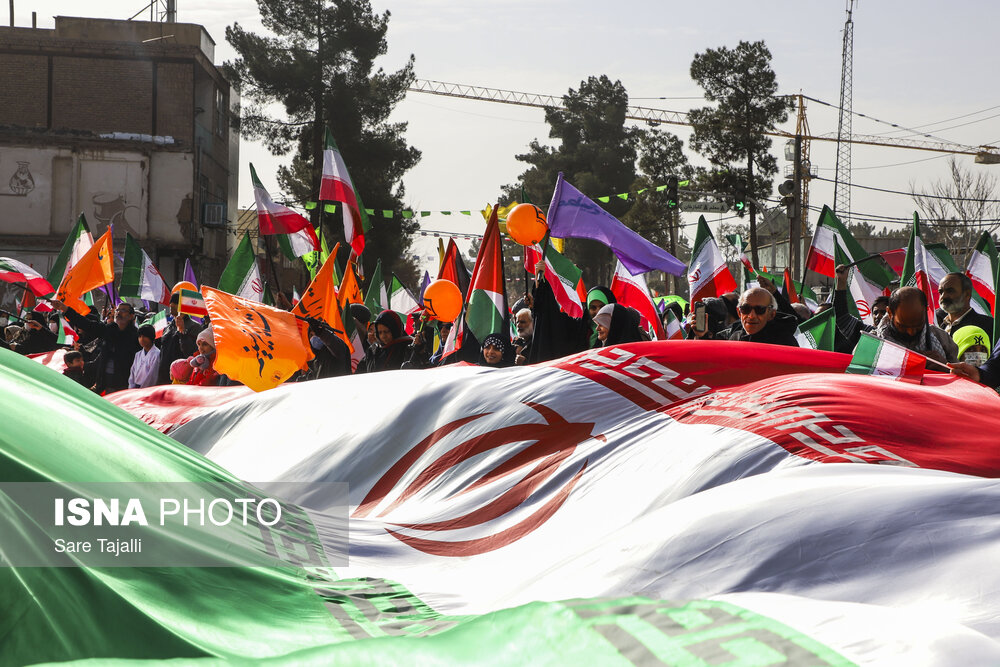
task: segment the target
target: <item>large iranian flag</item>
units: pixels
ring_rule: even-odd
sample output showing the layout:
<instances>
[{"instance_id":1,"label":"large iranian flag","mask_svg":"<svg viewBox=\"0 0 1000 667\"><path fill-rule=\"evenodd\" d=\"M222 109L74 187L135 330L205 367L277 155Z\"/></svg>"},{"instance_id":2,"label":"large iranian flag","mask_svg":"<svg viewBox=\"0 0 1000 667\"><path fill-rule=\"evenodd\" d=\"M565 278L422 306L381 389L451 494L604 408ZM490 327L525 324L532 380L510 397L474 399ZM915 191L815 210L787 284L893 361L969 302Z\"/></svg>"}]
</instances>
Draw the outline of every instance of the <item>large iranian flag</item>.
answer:
<instances>
[{"instance_id":1,"label":"large iranian flag","mask_svg":"<svg viewBox=\"0 0 1000 667\"><path fill-rule=\"evenodd\" d=\"M685 341L614 346L535 366L499 370L463 367L329 379L249 396L246 387L161 387L112 394L113 400L149 422L195 416L167 438L36 362L0 351L0 402L12 408L0 449L0 480L70 483L75 494L93 492L86 480L162 479L214 484L232 498L277 494L294 520L270 529L254 524L260 546L278 549L284 568L92 568L82 554L76 568L0 570L0 601L20 613L0 615L0 663L25 664L81 658L213 658L218 662L353 664L532 664L993 665L1000 661L1000 573L997 568L1000 455L992 445L999 426L996 393L954 376L927 374L922 385L844 374L847 355L747 343ZM329 564L324 548L343 536L324 530L337 515L340 500L310 487L280 491L286 480L346 482L350 562ZM5 558L12 556L38 529L15 510L2 513ZM79 427L37 448L51 428L31 409L41 401ZM183 532L174 534L176 554L186 557L206 546ZM82 622L98 611L116 623Z\"/></svg>"},{"instance_id":2,"label":"large iranian flag","mask_svg":"<svg viewBox=\"0 0 1000 667\"><path fill-rule=\"evenodd\" d=\"M835 266L839 264L852 265L848 271L849 311L867 324L873 324L872 304L876 298L884 293L896 277L885 263L879 259L867 260L869 255L854 238L850 232L828 207L824 206L819 219L807 257L806 268L829 277L835 277Z\"/></svg>"},{"instance_id":3,"label":"large iranian flag","mask_svg":"<svg viewBox=\"0 0 1000 667\"><path fill-rule=\"evenodd\" d=\"M985 314L994 314L996 298L995 286L998 269L998 255L992 236L987 232L983 232L969 258L968 265L965 273L969 276L972 281L976 293L990 309Z\"/></svg>"},{"instance_id":4,"label":"large iranian flag","mask_svg":"<svg viewBox=\"0 0 1000 667\"><path fill-rule=\"evenodd\" d=\"M365 233L369 226L368 217L360 198L348 173L347 167L330 131L326 127L323 169L319 200L324 201L335 201L343 203L343 215L345 238L356 254L360 256L365 248Z\"/></svg>"},{"instance_id":5,"label":"large iranian flag","mask_svg":"<svg viewBox=\"0 0 1000 667\"><path fill-rule=\"evenodd\" d=\"M218 289L225 292L251 300L261 302L264 295L264 283L249 236L245 233L219 279Z\"/></svg>"},{"instance_id":6,"label":"large iranian flag","mask_svg":"<svg viewBox=\"0 0 1000 667\"><path fill-rule=\"evenodd\" d=\"M123 268L119 288L119 296L124 297L130 297L163 304L169 304L171 291L160 273L148 255L130 235L126 232Z\"/></svg>"},{"instance_id":7,"label":"large iranian flag","mask_svg":"<svg viewBox=\"0 0 1000 667\"><path fill-rule=\"evenodd\" d=\"M66 239L48 275L48 280L50 284L56 287L61 284L66 274L88 251L94 242L85 217L82 212Z\"/></svg>"},{"instance_id":8,"label":"large iranian flag","mask_svg":"<svg viewBox=\"0 0 1000 667\"><path fill-rule=\"evenodd\" d=\"M477 340L482 341L490 334L507 331L508 327L509 310L507 302L502 247L496 208L493 208L477 256L470 283L465 320L472 334ZM460 319L454 328L461 328Z\"/></svg>"},{"instance_id":9,"label":"large iranian flag","mask_svg":"<svg viewBox=\"0 0 1000 667\"><path fill-rule=\"evenodd\" d=\"M264 235L286 235L293 255L298 258L308 252L319 251L320 245L311 223L302 215L283 205L275 203L260 181L251 162L250 168L258 217L260 233Z\"/></svg>"},{"instance_id":10,"label":"large iranian flag","mask_svg":"<svg viewBox=\"0 0 1000 667\"><path fill-rule=\"evenodd\" d=\"M666 337L659 314L646 282L644 273L634 277L619 260L610 287L619 304L633 308L639 312L643 328L653 333L654 339L665 339Z\"/></svg>"},{"instance_id":11,"label":"large iranian flag","mask_svg":"<svg viewBox=\"0 0 1000 667\"><path fill-rule=\"evenodd\" d=\"M688 273L688 279L690 286L690 299L691 303L710 297L717 297L737 289L736 283L709 228L704 216L700 215Z\"/></svg>"}]
</instances>

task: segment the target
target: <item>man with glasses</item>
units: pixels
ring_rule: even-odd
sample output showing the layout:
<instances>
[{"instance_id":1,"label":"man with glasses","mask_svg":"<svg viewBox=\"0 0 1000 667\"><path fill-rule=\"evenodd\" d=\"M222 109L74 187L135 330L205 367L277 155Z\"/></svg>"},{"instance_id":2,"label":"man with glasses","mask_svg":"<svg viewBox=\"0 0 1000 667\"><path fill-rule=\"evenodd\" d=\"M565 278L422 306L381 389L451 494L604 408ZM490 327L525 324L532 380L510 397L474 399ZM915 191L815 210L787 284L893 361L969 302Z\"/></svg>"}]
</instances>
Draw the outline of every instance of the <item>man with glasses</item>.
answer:
<instances>
[{"instance_id":1,"label":"man with glasses","mask_svg":"<svg viewBox=\"0 0 1000 667\"><path fill-rule=\"evenodd\" d=\"M755 342L791 346L798 346L795 336L797 325L797 318L793 315L778 311L778 304L773 294L763 287L755 287L747 290L740 296L737 308L740 321L720 334L717 338L739 341Z\"/></svg>"},{"instance_id":2,"label":"man with glasses","mask_svg":"<svg viewBox=\"0 0 1000 667\"><path fill-rule=\"evenodd\" d=\"M71 326L79 332L87 333L102 340L100 351L96 364L96 383L94 389L97 393L104 394L128 388L129 375L137 352L141 349L138 339L138 330L134 323L135 311L129 303L120 303L115 310L114 323L102 323L83 316L59 301L52 301L52 306L64 313Z\"/></svg>"}]
</instances>

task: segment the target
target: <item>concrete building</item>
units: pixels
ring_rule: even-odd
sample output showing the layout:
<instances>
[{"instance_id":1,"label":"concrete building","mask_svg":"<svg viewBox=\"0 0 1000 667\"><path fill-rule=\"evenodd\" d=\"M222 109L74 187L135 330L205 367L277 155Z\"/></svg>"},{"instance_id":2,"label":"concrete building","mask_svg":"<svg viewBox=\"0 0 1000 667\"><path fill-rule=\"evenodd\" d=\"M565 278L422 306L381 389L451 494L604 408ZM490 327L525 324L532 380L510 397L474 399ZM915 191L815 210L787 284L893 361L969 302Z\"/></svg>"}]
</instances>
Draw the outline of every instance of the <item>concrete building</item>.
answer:
<instances>
[{"instance_id":1,"label":"concrete building","mask_svg":"<svg viewBox=\"0 0 1000 667\"><path fill-rule=\"evenodd\" d=\"M95 238L113 224L116 254L120 253L125 232L136 238L169 282L179 279L186 258L191 258L200 281L215 283L227 260L227 221L235 219L238 176L238 137L230 122L238 109L238 95L214 62L214 41L202 26L190 24L56 17L54 29L0 27L0 203L0 255L18 257L45 274L81 211L86 217Z\"/></svg>"}]
</instances>

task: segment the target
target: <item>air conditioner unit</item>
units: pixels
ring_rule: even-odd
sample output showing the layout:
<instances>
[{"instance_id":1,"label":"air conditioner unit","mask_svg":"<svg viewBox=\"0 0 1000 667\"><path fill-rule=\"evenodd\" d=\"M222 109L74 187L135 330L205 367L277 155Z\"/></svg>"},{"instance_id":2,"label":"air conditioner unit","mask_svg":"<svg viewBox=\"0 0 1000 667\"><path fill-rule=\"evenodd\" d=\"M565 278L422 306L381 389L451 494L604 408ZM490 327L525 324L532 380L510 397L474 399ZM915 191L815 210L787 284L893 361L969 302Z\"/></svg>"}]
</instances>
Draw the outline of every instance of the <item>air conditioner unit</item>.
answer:
<instances>
[{"instance_id":1,"label":"air conditioner unit","mask_svg":"<svg viewBox=\"0 0 1000 667\"><path fill-rule=\"evenodd\" d=\"M207 203L202 206L203 211L202 216L202 225L210 227L225 227L226 223L226 204L222 203Z\"/></svg>"}]
</instances>

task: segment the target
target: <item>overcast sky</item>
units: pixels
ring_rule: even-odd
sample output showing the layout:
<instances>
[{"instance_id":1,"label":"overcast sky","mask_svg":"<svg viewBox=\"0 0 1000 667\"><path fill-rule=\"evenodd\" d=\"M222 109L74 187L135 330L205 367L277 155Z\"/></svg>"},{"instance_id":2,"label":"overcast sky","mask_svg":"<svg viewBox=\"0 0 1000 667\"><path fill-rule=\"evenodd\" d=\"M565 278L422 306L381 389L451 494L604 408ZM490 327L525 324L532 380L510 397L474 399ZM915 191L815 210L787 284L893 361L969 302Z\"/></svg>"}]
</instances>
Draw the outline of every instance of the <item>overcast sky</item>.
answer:
<instances>
[{"instance_id":1,"label":"overcast sky","mask_svg":"<svg viewBox=\"0 0 1000 667\"><path fill-rule=\"evenodd\" d=\"M373 0L377 11L391 10L385 69L395 69L414 53L418 78L559 95L589 76L604 74L625 84L634 104L681 111L704 104L688 71L693 55L706 49L763 39L771 51L781 93L801 93L837 105L839 95L842 33L846 12L843 0L773 0L769 2L706 0L688 3L653 0L614 3L580 0ZM1000 3L978 0L884 2L862 1L855 8L854 111L963 144L998 144L1000 136L1000 102L996 84L996 31L1000 21ZM408 121L407 140L423 152L423 160L405 178L407 202L416 210L477 210L498 196L500 186L516 181L524 166L513 158L534 138L548 139L542 110L412 93L397 108L394 119ZM947 155L922 151L854 146L852 179L855 183L896 190L925 186L947 177ZM224 39L225 26L235 21L248 28L261 30L256 0L178 0L178 20L204 25L217 44L216 60L219 64L235 55ZM28 2L15 0L17 25L30 25L30 11L37 10L39 27L51 27L55 15L127 18L143 8L141 0L60 0ZM253 161L265 185L276 195L275 169L281 163L258 144L241 143L240 205L252 202L247 163ZM853 211L891 216L908 216L914 208L911 198L855 189L852 196ZM483 219L435 215L421 220L424 229L472 233L482 232ZM837 110L812 103L806 113L814 135L837 133ZM811 158L821 177L832 179L835 173L835 144L814 141ZM908 133L855 116L853 132L905 137ZM812 181L811 204L832 203L832 182ZM416 245L430 267L434 240L425 238ZM973 170L1000 170L1000 166L973 165L971 156L959 159ZM687 128L665 126L687 142ZM776 144L773 151L784 169L783 146ZM697 217L688 213L681 222L694 223ZM794 130L794 115L784 129ZM704 162L689 150L692 162Z\"/></svg>"}]
</instances>

